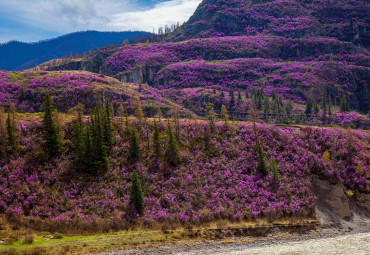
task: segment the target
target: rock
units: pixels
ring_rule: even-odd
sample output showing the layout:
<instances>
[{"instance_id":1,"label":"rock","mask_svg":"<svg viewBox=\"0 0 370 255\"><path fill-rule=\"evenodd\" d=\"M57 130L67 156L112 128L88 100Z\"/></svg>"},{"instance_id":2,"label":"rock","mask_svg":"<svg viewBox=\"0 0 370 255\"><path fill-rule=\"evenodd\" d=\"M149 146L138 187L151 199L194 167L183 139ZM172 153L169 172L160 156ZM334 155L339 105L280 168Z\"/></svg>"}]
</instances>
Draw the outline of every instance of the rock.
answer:
<instances>
[{"instance_id":1,"label":"rock","mask_svg":"<svg viewBox=\"0 0 370 255\"><path fill-rule=\"evenodd\" d=\"M317 204L321 205L330 210L331 213L333 213L340 218L345 220L349 220L352 215L350 207L349 200L344 192L344 188L343 184L339 184L333 185L327 180L322 180L318 178L320 177L315 176L312 181L313 185L314 192L317 197Z\"/></svg>"}]
</instances>

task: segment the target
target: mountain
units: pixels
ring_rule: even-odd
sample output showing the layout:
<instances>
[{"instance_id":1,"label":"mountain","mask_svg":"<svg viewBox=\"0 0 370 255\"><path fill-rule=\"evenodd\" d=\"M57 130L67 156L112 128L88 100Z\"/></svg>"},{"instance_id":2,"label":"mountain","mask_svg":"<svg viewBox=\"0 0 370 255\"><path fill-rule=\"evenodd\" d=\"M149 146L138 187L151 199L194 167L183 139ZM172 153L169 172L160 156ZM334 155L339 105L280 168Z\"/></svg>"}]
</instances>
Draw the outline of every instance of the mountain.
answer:
<instances>
[{"instance_id":1,"label":"mountain","mask_svg":"<svg viewBox=\"0 0 370 255\"><path fill-rule=\"evenodd\" d=\"M106 48L96 51L84 58L59 62L55 66L46 65L45 70L85 70L114 77L123 82L138 83L146 83L160 90L171 98L199 115L205 114L208 103L213 103L217 111L221 111L222 104L239 119L243 119L251 107L255 105L257 90L259 94L258 110L261 115L275 117L285 113L285 109L269 108L265 112L262 101L280 98L286 102L280 104L284 108L290 100L295 104L294 117L296 123L302 123L301 115L305 113L305 104L311 101L315 106L315 116L320 115L323 122L327 124L325 105L332 105L337 112L349 108L345 107L347 101L350 109L366 114L370 111L370 80L369 27L368 2L359 0L347 1L267 1L206 0L202 2L188 22L166 36L167 42L123 45ZM238 92L239 103L235 103L231 91ZM333 122L344 124L342 119Z\"/></svg>"},{"instance_id":2,"label":"mountain","mask_svg":"<svg viewBox=\"0 0 370 255\"><path fill-rule=\"evenodd\" d=\"M370 46L370 2L366 0L336 1L328 0L242 0L204 0L197 9L186 24L178 29L166 39L170 41L180 41L191 38L196 38L220 36L253 35L272 35L296 38L323 37L331 37L336 38L342 41L348 41L369 48Z\"/></svg>"},{"instance_id":3,"label":"mountain","mask_svg":"<svg viewBox=\"0 0 370 255\"><path fill-rule=\"evenodd\" d=\"M69 53L82 55L85 51L87 54L90 50L102 47L111 44L119 44L124 40L132 40L140 37L144 37L149 33L136 31L134 32L109 32L87 31L82 32L77 32L61 36L56 38L35 43L28 43L13 41L0 45L0 70L22 70L30 68L49 60L56 58L60 58L70 54Z\"/></svg>"}]
</instances>

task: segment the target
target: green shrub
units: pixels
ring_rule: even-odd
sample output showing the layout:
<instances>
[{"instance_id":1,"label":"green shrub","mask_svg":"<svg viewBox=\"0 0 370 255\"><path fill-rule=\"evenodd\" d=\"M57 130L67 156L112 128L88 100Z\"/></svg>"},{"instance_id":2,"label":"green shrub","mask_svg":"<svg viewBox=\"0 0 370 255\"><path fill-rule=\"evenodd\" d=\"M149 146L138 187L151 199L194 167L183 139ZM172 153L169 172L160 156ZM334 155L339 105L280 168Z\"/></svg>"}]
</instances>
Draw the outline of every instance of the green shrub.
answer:
<instances>
[{"instance_id":1,"label":"green shrub","mask_svg":"<svg viewBox=\"0 0 370 255\"><path fill-rule=\"evenodd\" d=\"M26 235L24 239L24 243L27 244L32 244L34 241L34 235L32 234L28 234L30 235Z\"/></svg>"},{"instance_id":2,"label":"green shrub","mask_svg":"<svg viewBox=\"0 0 370 255\"><path fill-rule=\"evenodd\" d=\"M63 234L59 233L54 233L54 238L57 239L62 239L63 238Z\"/></svg>"}]
</instances>

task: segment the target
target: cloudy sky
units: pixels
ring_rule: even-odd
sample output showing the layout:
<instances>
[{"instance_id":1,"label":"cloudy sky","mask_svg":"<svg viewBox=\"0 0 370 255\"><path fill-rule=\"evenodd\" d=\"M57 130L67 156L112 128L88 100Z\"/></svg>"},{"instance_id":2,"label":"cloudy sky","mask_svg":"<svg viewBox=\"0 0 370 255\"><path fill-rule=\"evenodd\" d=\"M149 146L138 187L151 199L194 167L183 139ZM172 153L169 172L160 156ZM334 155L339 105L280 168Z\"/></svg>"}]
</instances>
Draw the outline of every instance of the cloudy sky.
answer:
<instances>
[{"instance_id":1,"label":"cloudy sky","mask_svg":"<svg viewBox=\"0 0 370 255\"><path fill-rule=\"evenodd\" d=\"M192 15L201 0L0 0L0 43L12 40L16 40L30 42L51 38L70 32L87 30L110 31L141 30L150 31L159 27L185 21Z\"/></svg>"}]
</instances>

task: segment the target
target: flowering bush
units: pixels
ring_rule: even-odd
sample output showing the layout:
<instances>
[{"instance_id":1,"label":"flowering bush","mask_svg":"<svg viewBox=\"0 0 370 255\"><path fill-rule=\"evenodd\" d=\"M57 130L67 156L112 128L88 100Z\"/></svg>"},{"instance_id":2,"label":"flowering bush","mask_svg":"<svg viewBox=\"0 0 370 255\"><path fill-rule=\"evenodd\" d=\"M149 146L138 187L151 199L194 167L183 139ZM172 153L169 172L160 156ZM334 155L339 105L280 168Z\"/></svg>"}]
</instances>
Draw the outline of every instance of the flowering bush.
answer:
<instances>
[{"instance_id":1,"label":"flowering bush","mask_svg":"<svg viewBox=\"0 0 370 255\"><path fill-rule=\"evenodd\" d=\"M161 158L157 167L153 166L152 152L147 150L146 130L153 127L145 126L141 133L141 149L145 157L138 163L132 165L128 159L129 144L124 132L116 130L115 141L110 157L109 171L103 176L89 176L74 169L67 145L63 157L52 162L41 162L36 159L42 142L39 133L40 122L19 122L19 139L20 149L18 156L0 164L0 211L21 219L24 224L44 223L41 228L48 229L52 226L74 228L86 225L91 226L104 222L112 227L116 224L130 224L129 187L131 170L135 169L141 179L145 200L145 209L141 220L147 224L151 224L166 221L186 223L200 223L222 218L237 220L262 216L280 217L286 215L311 215L314 208L314 197L310 189L310 175L315 174L328 179L333 183L343 183L349 190L366 190L366 173L369 173L370 158L360 140L370 142L369 137L364 133L357 131L352 134L340 130L305 128L301 130L285 129L267 125L258 125L258 137L264 148L268 167L272 159L276 160L280 178L278 183L271 172L264 177L257 168L256 143L252 125L240 124L225 128L223 124L217 124L215 133L207 140L207 123L180 121L180 152L181 164L176 167L170 166ZM166 124L160 121L159 126L163 153L166 149L165 134ZM325 152L330 154L330 160L323 160L322 156ZM69 139L68 123L65 128L65 139Z\"/></svg>"}]
</instances>

